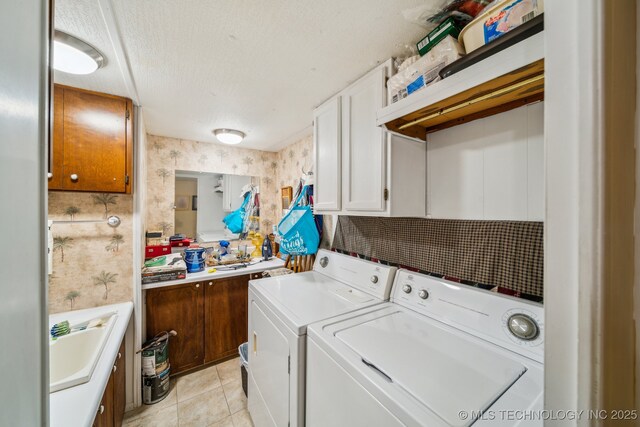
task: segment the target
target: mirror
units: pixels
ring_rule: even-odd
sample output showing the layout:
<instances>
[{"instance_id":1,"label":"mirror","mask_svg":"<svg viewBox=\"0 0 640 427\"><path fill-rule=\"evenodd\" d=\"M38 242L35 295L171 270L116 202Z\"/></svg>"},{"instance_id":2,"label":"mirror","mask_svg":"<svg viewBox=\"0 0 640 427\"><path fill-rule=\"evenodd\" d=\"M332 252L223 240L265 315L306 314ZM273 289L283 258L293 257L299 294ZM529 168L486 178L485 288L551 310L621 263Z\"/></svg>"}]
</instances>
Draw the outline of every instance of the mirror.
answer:
<instances>
[{"instance_id":1,"label":"mirror","mask_svg":"<svg viewBox=\"0 0 640 427\"><path fill-rule=\"evenodd\" d=\"M234 240L240 237L240 233L233 233L224 225L223 218L240 207L244 199L243 195L251 185L257 186L260 178L251 176L187 171L176 171L175 178L175 200L174 204L175 218L175 233L194 239L201 244L213 243L222 240ZM253 211L253 216L259 216L257 209Z\"/></svg>"}]
</instances>

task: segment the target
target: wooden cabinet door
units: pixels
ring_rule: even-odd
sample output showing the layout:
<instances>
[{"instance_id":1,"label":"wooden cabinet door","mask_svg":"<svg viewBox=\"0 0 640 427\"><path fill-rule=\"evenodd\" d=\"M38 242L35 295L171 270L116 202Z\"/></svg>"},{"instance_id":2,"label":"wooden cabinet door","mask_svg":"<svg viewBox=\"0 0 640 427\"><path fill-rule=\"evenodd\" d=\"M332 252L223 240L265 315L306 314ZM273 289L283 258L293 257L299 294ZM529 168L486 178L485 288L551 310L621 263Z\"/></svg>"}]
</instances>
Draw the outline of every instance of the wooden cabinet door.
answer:
<instances>
[{"instance_id":1,"label":"wooden cabinet door","mask_svg":"<svg viewBox=\"0 0 640 427\"><path fill-rule=\"evenodd\" d=\"M377 110L385 105L385 83L388 65L386 64L375 69L348 88L342 94L342 162L343 209L349 211L383 211L386 207L384 193L386 182L386 132L377 126Z\"/></svg>"},{"instance_id":2,"label":"wooden cabinet door","mask_svg":"<svg viewBox=\"0 0 640 427\"><path fill-rule=\"evenodd\" d=\"M205 288L205 363L216 361L237 353L239 345L247 341L248 285L249 275L233 277L204 282Z\"/></svg>"},{"instance_id":3,"label":"wooden cabinet door","mask_svg":"<svg viewBox=\"0 0 640 427\"><path fill-rule=\"evenodd\" d=\"M53 133L53 176L49 181L49 190L59 190L130 193L132 188L133 148L132 101L125 98L56 85L54 92Z\"/></svg>"},{"instance_id":4,"label":"wooden cabinet door","mask_svg":"<svg viewBox=\"0 0 640 427\"><path fill-rule=\"evenodd\" d=\"M114 375L112 374L109 378L107 385L103 394L101 402L95 419L93 423L94 427L114 427Z\"/></svg>"},{"instance_id":5,"label":"wooden cabinet door","mask_svg":"<svg viewBox=\"0 0 640 427\"><path fill-rule=\"evenodd\" d=\"M341 207L341 121L340 113L341 109L341 97L335 97L316 109L314 113L314 159L315 163L314 196L314 207L317 212L332 211L339 211Z\"/></svg>"},{"instance_id":6,"label":"wooden cabinet door","mask_svg":"<svg viewBox=\"0 0 640 427\"><path fill-rule=\"evenodd\" d=\"M148 339L163 331L175 330L178 336L170 338L169 349L169 355L172 375L201 365L204 360L203 298L204 294L201 282L192 283L148 290L146 296L146 334Z\"/></svg>"},{"instance_id":7,"label":"wooden cabinet door","mask_svg":"<svg viewBox=\"0 0 640 427\"><path fill-rule=\"evenodd\" d=\"M114 417L114 427L122 427L126 403L126 367L125 342L123 338L117 357L115 365L116 369L113 375L114 377L113 409Z\"/></svg>"},{"instance_id":8,"label":"wooden cabinet door","mask_svg":"<svg viewBox=\"0 0 640 427\"><path fill-rule=\"evenodd\" d=\"M125 192L126 167L127 101L121 98L113 98L80 91L66 89L64 95L64 129L63 180L66 189L88 191ZM71 178L74 174L79 178L75 180Z\"/></svg>"},{"instance_id":9,"label":"wooden cabinet door","mask_svg":"<svg viewBox=\"0 0 640 427\"><path fill-rule=\"evenodd\" d=\"M53 143L51 148L50 159L52 168L51 171L52 175L48 181L49 190L60 190L64 189L63 184L63 175L64 133L63 129L64 117L64 88L55 84L53 95L53 110L51 118L53 122L52 129L52 139Z\"/></svg>"}]
</instances>

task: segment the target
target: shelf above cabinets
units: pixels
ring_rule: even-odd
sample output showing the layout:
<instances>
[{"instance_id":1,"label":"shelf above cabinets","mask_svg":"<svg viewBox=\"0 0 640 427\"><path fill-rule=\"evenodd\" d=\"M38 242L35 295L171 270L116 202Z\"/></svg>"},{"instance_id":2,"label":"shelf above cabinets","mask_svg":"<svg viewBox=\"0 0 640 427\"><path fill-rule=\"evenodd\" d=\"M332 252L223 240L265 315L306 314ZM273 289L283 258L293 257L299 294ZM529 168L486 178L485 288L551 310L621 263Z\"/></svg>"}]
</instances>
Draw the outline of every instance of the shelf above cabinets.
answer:
<instances>
[{"instance_id":1,"label":"shelf above cabinets","mask_svg":"<svg viewBox=\"0 0 640 427\"><path fill-rule=\"evenodd\" d=\"M520 107L544 99L544 33L539 33L422 90L379 110L377 114L377 125L386 127L389 131L425 141L427 134Z\"/></svg>"}]
</instances>

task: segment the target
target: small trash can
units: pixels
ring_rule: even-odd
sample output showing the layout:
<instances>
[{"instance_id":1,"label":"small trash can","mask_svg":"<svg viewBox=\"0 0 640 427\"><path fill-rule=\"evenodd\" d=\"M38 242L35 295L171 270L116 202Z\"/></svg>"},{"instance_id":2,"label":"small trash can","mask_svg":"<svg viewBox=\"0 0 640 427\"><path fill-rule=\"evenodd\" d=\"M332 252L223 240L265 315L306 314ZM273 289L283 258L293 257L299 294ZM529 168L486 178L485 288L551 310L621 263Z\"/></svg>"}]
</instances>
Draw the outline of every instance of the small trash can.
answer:
<instances>
[{"instance_id":1,"label":"small trash can","mask_svg":"<svg viewBox=\"0 0 640 427\"><path fill-rule=\"evenodd\" d=\"M240 365L242 381L242 387L246 397L248 395L247 391L248 377L248 341L239 346L239 352L241 363Z\"/></svg>"}]
</instances>

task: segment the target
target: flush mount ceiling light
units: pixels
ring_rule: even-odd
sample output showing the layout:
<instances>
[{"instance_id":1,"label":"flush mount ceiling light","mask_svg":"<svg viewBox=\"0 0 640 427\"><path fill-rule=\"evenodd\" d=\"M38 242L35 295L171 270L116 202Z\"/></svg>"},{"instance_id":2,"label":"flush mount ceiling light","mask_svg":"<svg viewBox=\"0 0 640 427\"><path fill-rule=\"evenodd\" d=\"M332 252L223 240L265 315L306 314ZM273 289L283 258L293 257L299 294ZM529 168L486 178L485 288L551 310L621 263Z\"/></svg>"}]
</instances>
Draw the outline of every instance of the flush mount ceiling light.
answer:
<instances>
[{"instance_id":1,"label":"flush mount ceiling light","mask_svg":"<svg viewBox=\"0 0 640 427\"><path fill-rule=\"evenodd\" d=\"M245 135L243 132L237 130L229 129L214 129L213 133L219 141L226 144L233 145L240 143L244 139Z\"/></svg>"},{"instance_id":2,"label":"flush mount ceiling light","mask_svg":"<svg viewBox=\"0 0 640 427\"><path fill-rule=\"evenodd\" d=\"M54 40L54 59L53 64L55 69L66 73L83 75L92 73L106 64L105 58L97 49L85 42L75 37L56 29Z\"/></svg>"}]
</instances>

